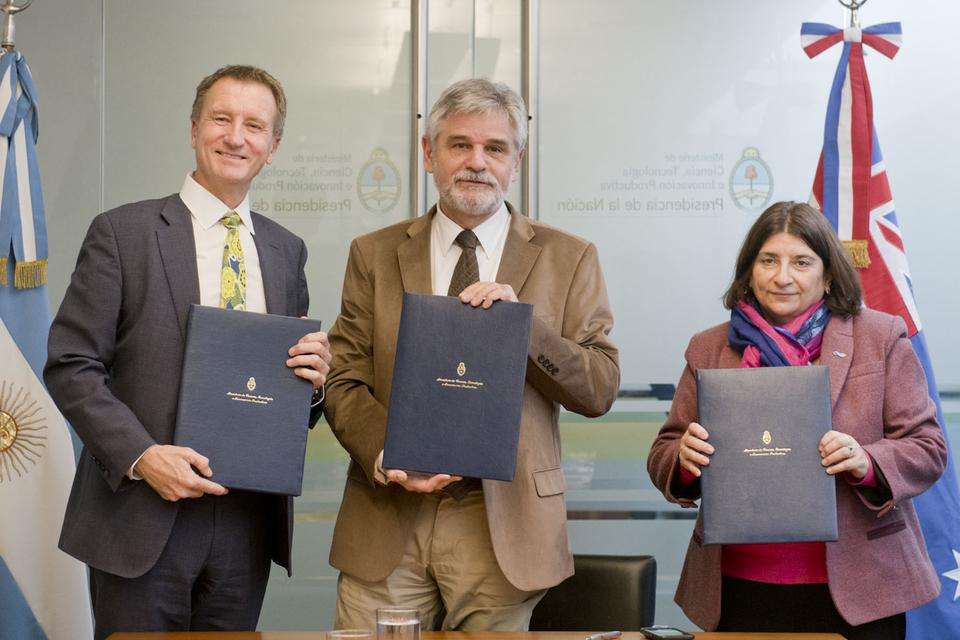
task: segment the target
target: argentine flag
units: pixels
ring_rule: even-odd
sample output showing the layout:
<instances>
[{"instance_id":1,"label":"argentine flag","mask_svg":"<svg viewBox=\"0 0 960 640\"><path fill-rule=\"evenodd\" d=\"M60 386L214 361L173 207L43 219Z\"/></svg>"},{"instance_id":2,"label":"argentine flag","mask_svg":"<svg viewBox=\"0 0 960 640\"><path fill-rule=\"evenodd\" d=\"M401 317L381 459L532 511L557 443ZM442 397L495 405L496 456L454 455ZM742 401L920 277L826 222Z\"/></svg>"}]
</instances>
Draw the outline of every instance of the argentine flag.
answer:
<instances>
[{"instance_id":1,"label":"argentine flag","mask_svg":"<svg viewBox=\"0 0 960 640\"><path fill-rule=\"evenodd\" d=\"M37 134L36 95L25 60L15 51L0 55L0 182L3 196L0 205L0 639L33 640L90 639L93 634L85 566L58 549L58 537L75 468L72 441L65 422L40 380L46 353L46 339L51 319L46 288L46 237L38 171L34 149Z\"/></svg>"}]
</instances>

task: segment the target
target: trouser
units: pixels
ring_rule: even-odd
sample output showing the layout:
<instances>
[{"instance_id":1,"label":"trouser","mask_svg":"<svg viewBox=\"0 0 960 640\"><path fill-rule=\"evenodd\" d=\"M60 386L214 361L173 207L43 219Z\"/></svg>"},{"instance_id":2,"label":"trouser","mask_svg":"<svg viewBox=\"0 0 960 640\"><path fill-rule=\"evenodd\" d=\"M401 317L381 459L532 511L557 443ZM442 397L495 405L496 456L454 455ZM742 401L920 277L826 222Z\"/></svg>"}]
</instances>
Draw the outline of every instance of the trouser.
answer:
<instances>
[{"instance_id":1,"label":"trouser","mask_svg":"<svg viewBox=\"0 0 960 640\"><path fill-rule=\"evenodd\" d=\"M547 590L525 591L516 588L505 577L494 554L488 526L482 489L469 492L460 502L447 495L426 495L422 501L400 563L386 579L378 582L368 582L341 572L338 582L336 628L375 629L376 608L387 607L417 608L420 613L422 630L500 631L527 631L533 610Z\"/></svg>"},{"instance_id":2,"label":"trouser","mask_svg":"<svg viewBox=\"0 0 960 640\"><path fill-rule=\"evenodd\" d=\"M211 495L182 501L168 541L155 565L144 575L134 578L125 578L91 567L90 587L96 627L95 638L101 640L118 631L164 631L255 630L258 620L269 573L270 525L268 518L272 498L267 495L236 491L220 497Z\"/></svg>"},{"instance_id":3,"label":"trouser","mask_svg":"<svg viewBox=\"0 0 960 640\"><path fill-rule=\"evenodd\" d=\"M848 640L903 640L905 633L905 615L899 614L856 626L849 625L840 615L833 602L827 584L770 584L733 578L723 577L721 596L721 618L717 631L758 632L833 633L841 635ZM863 585L866 590L870 585Z\"/></svg>"}]
</instances>

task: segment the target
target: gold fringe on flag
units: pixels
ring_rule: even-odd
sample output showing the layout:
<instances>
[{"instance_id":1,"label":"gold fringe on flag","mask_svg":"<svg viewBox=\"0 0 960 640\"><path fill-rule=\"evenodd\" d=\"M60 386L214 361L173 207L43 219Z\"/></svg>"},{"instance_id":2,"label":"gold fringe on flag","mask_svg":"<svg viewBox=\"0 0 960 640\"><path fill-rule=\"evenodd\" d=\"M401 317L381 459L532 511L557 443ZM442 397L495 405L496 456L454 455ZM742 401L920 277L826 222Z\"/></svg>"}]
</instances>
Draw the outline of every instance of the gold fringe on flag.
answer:
<instances>
[{"instance_id":1,"label":"gold fringe on flag","mask_svg":"<svg viewBox=\"0 0 960 640\"><path fill-rule=\"evenodd\" d=\"M18 262L15 267L14 276L14 283L16 288L20 289L35 288L47 284L47 259L25 262Z\"/></svg>"},{"instance_id":2,"label":"gold fringe on flag","mask_svg":"<svg viewBox=\"0 0 960 640\"><path fill-rule=\"evenodd\" d=\"M2 257L0 260L0 286L7 286L8 282L8 278L7 267L8 258Z\"/></svg>"},{"instance_id":3,"label":"gold fringe on flag","mask_svg":"<svg viewBox=\"0 0 960 640\"><path fill-rule=\"evenodd\" d=\"M847 251L855 267L859 269L863 269L870 266L870 261L868 249L868 241L864 240L845 240L841 242Z\"/></svg>"}]
</instances>

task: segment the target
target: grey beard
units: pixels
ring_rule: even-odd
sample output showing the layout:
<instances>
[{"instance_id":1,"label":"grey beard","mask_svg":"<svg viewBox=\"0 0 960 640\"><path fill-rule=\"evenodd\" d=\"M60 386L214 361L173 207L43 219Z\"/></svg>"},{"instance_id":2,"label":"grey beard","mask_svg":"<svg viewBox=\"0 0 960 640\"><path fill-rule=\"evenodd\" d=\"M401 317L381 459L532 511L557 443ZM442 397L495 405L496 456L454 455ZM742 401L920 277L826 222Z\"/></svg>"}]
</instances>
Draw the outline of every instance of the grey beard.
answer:
<instances>
[{"instance_id":1,"label":"grey beard","mask_svg":"<svg viewBox=\"0 0 960 640\"><path fill-rule=\"evenodd\" d=\"M498 183L492 183L493 191L473 196L464 195L455 189L456 176L446 189L442 188L434 173L434 182L439 194L441 204L445 203L459 211L473 215L488 215L499 209L503 203L504 195Z\"/></svg>"}]
</instances>

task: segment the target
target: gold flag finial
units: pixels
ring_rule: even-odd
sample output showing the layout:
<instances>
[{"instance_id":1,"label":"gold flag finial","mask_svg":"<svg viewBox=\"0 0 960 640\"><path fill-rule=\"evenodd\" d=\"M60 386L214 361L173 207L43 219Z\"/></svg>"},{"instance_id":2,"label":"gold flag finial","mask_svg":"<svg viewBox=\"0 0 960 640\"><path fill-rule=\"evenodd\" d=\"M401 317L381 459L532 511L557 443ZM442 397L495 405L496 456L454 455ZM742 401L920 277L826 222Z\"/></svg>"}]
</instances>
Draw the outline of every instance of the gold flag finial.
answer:
<instances>
[{"instance_id":1,"label":"gold flag finial","mask_svg":"<svg viewBox=\"0 0 960 640\"><path fill-rule=\"evenodd\" d=\"M865 240L843 240L842 243L856 268L863 269L870 266L870 260L868 248L868 242Z\"/></svg>"}]
</instances>

